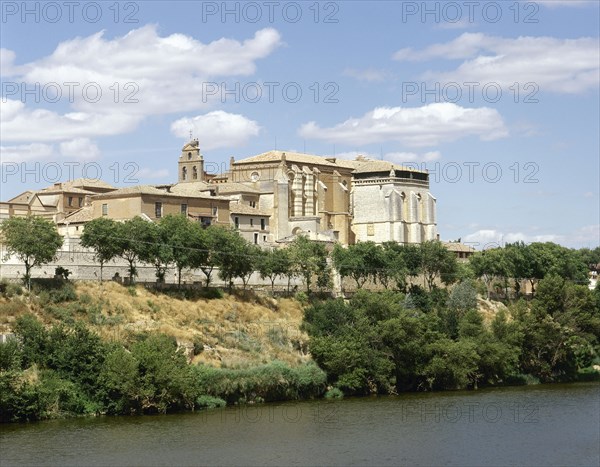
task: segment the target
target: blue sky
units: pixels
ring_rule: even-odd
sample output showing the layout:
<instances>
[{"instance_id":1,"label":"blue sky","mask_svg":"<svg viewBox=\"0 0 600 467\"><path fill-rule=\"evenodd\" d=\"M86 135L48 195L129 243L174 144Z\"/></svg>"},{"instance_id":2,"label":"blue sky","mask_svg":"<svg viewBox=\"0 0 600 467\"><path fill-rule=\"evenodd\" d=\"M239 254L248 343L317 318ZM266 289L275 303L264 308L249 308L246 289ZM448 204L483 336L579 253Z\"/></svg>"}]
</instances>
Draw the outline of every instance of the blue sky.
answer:
<instances>
[{"instance_id":1,"label":"blue sky","mask_svg":"<svg viewBox=\"0 0 600 467\"><path fill-rule=\"evenodd\" d=\"M552 240L571 247L594 247L600 244L599 49L600 2L568 1L542 2L193 2L2 2L0 67L2 82L0 139L2 167L1 200L6 200L24 190L83 175L98 177L118 186L175 182L179 150L190 134L198 138L210 172L226 170L230 156L240 159L276 148L348 158L361 154L431 170L431 191L438 200L438 229L442 239L474 242L479 248L496 242Z\"/></svg>"}]
</instances>

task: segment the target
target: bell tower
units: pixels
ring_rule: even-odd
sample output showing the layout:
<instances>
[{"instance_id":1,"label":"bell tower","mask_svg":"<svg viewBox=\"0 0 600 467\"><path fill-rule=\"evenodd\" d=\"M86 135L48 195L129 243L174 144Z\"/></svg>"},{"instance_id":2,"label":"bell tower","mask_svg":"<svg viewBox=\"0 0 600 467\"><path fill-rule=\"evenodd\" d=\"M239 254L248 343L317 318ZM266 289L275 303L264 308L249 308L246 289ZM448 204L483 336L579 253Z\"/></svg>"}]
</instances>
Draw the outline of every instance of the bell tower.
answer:
<instances>
[{"instance_id":1,"label":"bell tower","mask_svg":"<svg viewBox=\"0 0 600 467\"><path fill-rule=\"evenodd\" d=\"M195 138L183 146L178 163L178 182L182 183L204 181L204 161L203 156L200 151L198 138Z\"/></svg>"}]
</instances>

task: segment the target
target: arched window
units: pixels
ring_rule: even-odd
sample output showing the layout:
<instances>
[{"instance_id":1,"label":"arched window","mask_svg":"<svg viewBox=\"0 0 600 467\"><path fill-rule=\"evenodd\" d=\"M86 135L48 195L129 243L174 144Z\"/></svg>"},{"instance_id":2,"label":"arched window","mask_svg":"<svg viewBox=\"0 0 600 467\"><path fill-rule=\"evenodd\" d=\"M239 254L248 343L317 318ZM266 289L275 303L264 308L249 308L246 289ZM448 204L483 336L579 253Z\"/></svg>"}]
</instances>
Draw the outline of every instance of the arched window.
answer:
<instances>
[{"instance_id":1,"label":"arched window","mask_svg":"<svg viewBox=\"0 0 600 467\"><path fill-rule=\"evenodd\" d=\"M188 152L188 160L191 160L192 156L192 152Z\"/></svg>"},{"instance_id":2,"label":"arched window","mask_svg":"<svg viewBox=\"0 0 600 467\"><path fill-rule=\"evenodd\" d=\"M184 182L187 178L187 167L183 167L182 170L182 179Z\"/></svg>"},{"instance_id":3,"label":"arched window","mask_svg":"<svg viewBox=\"0 0 600 467\"><path fill-rule=\"evenodd\" d=\"M192 176L194 180L198 178L198 171L196 166L193 166L192 171Z\"/></svg>"}]
</instances>

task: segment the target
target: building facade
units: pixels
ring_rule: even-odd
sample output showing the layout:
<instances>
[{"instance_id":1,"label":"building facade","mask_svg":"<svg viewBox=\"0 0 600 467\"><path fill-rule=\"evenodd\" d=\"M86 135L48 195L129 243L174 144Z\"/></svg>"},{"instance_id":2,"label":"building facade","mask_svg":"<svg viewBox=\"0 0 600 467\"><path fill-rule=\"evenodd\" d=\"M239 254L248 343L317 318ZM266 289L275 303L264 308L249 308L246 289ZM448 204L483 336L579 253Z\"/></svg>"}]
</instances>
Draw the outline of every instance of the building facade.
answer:
<instances>
[{"instance_id":1,"label":"building facade","mask_svg":"<svg viewBox=\"0 0 600 467\"><path fill-rule=\"evenodd\" d=\"M351 160L292 152L272 151L235 161L232 157L228 173L217 175L205 173L204 159L197 138L182 146L177 163L178 183L117 188L100 181L78 180L56 184L43 190L26 192L0 205L0 218L31 214L49 216L59 225L59 229L70 237L80 236L88 220L101 217L124 221L138 215L152 222L170 214L183 214L206 225L234 226L249 242L261 245L274 245L287 242L299 233L310 238L347 245L361 241L415 243L436 239L436 200L429 190L429 173L362 157Z\"/></svg>"}]
</instances>

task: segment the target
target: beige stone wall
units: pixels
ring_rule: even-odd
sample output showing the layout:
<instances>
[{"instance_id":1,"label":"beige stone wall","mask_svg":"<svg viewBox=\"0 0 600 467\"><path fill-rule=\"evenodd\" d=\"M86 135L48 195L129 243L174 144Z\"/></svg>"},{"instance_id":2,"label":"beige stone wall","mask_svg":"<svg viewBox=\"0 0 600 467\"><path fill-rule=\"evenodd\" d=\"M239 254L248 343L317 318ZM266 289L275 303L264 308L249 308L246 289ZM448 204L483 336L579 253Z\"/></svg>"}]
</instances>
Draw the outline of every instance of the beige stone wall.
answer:
<instances>
[{"instance_id":1,"label":"beige stone wall","mask_svg":"<svg viewBox=\"0 0 600 467\"><path fill-rule=\"evenodd\" d=\"M141 198L138 196L127 196L129 197L92 199L93 214L93 218L103 217L102 212L102 205L107 204L108 209L106 217L116 220L126 220L141 214Z\"/></svg>"},{"instance_id":2,"label":"beige stone wall","mask_svg":"<svg viewBox=\"0 0 600 467\"><path fill-rule=\"evenodd\" d=\"M269 217L261 217L241 214L231 213L231 225L234 226L236 216L238 219L238 226L237 230L244 239L251 243L255 243L255 234L257 234L256 240L256 244L261 245L267 244L273 241L270 231ZM265 223L265 229L261 229L261 219L264 219Z\"/></svg>"},{"instance_id":3,"label":"beige stone wall","mask_svg":"<svg viewBox=\"0 0 600 467\"><path fill-rule=\"evenodd\" d=\"M358 181L353 185L353 210L354 216L352 229L356 236L356 241L372 241L378 243L389 241L397 241L403 243L418 243L436 238L435 213L435 200L429 192L428 183L398 180L392 181L384 179L378 180L374 179L366 182Z\"/></svg>"}]
</instances>

